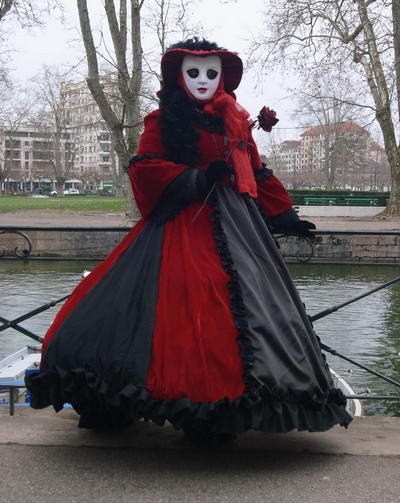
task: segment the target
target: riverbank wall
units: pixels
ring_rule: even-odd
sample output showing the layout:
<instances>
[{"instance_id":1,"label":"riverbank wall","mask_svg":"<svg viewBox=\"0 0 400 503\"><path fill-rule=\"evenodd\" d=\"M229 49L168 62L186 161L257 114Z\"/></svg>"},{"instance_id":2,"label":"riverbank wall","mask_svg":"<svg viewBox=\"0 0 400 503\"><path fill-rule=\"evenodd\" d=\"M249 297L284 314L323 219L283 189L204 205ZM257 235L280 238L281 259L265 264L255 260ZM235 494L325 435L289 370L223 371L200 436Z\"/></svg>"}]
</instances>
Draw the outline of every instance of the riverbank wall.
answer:
<instances>
[{"instance_id":1,"label":"riverbank wall","mask_svg":"<svg viewBox=\"0 0 400 503\"><path fill-rule=\"evenodd\" d=\"M51 227L27 226L13 227L1 226L0 231L0 257L31 258L86 259L102 259L107 256L129 231L130 227L93 227L89 228L71 227ZM305 239L294 236L275 235L281 252L285 260L302 262L315 261L388 263L400 264L400 230L372 230L335 230L316 230L313 238Z\"/></svg>"},{"instance_id":2,"label":"riverbank wall","mask_svg":"<svg viewBox=\"0 0 400 503\"><path fill-rule=\"evenodd\" d=\"M116 227L42 227L38 226L26 227L16 227L0 226L0 257L35 258L66 258L101 259L107 256L123 238L129 232L130 228Z\"/></svg>"},{"instance_id":3,"label":"riverbank wall","mask_svg":"<svg viewBox=\"0 0 400 503\"><path fill-rule=\"evenodd\" d=\"M312 239L304 239L293 236L275 236L285 260L305 262L310 261L377 263L400 263L400 222L379 220L376 216L383 209L376 207L310 206L300 206L295 208L301 218L315 223L317 228ZM126 222L124 214L106 213L61 214L54 212L33 212L29 212L0 215L0 258L10 258L102 259L108 255L133 227Z\"/></svg>"}]
</instances>

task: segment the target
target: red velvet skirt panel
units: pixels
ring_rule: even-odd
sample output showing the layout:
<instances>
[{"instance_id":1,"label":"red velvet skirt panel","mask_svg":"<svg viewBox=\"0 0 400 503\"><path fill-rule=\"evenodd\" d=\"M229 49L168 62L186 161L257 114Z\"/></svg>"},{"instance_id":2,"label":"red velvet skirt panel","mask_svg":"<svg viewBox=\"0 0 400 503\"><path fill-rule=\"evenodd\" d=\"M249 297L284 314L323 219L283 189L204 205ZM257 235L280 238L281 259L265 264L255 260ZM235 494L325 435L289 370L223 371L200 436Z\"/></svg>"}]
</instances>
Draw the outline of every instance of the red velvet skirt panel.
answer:
<instances>
[{"instance_id":1,"label":"red velvet skirt panel","mask_svg":"<svg viewBox=\"0 0 400 503\"><path fill-rule=\"evenodd\" d=\"M166 224L161 266L155 330L153 336L152 355L148 378L148 388L153 398L161 400L176 400L180 398L187 397L197 402L214 402L226 398L233 400L244 393L243 372L237 341L238 331L234 324L230 303L228 285L229 277L223 270L213 236L213 226L210 220L211 208L207 205L197 214L201 203L192 205L175 219Z\"/></svg>"}]
</instances>

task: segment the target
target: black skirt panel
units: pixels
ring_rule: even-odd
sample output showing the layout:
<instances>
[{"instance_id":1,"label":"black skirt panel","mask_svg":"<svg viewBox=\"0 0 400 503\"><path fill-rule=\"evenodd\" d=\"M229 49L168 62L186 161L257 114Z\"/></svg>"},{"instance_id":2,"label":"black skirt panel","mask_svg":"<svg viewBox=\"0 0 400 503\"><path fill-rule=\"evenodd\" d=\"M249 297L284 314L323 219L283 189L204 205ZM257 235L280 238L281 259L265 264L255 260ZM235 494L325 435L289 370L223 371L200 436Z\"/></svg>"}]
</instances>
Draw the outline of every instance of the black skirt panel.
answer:
<instances>
[{"instance_id":1,"label":"black skirt panel","mask_svg":"<svg viewBox=\"0 0 400 503\"><path fill-rule=\"evenodd\" d=\"M103 401L109 401L111 397L133 383L136 389L146 388L148 370L151 357L152 336L155 325L159 275L164 228L150 222L125 252L69 314L55 334L44 355L39 376L31 382L32 389L33 407L37 408L52 403L56 410L62 408L64 403L70 403L81 416L81 426L111 422L105 418L101 419L102 414L101 410L110 406ZM126 423L128 418L121 412L121 421ZM117 411L112 422L119 422Z\"/></svg>"}]
</instances>

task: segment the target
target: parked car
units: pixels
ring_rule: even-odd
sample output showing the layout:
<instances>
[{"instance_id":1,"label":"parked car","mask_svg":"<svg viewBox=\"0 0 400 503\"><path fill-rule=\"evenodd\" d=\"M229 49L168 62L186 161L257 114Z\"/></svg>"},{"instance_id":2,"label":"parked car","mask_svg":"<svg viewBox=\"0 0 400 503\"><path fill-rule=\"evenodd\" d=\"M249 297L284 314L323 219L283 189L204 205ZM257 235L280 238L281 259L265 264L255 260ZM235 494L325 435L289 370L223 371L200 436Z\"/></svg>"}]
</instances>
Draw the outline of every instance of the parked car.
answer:
<instances>
[{"instance_id":1,"label":"parked car","mask_svg":"<svg viewBox=\"0 0 400 503\"><path fill-rule=\"evenodd\" d=\"M112 191L110 189L106 188L101 188L103 189L99 189L97 192L98 195L109 196L113 195L112 194Z\"/></svg>"},{"instance_id":2,"label":"parked car","mask_svg":"<svg viewBox=\"0 0 400 503\"><path fill-rule=\"evenodd\" d=\"M65 189L63 192L64 195L79 195L80 193L78 189L74 188L68 188L70 189Z\"/></svg>"}]
</instances>

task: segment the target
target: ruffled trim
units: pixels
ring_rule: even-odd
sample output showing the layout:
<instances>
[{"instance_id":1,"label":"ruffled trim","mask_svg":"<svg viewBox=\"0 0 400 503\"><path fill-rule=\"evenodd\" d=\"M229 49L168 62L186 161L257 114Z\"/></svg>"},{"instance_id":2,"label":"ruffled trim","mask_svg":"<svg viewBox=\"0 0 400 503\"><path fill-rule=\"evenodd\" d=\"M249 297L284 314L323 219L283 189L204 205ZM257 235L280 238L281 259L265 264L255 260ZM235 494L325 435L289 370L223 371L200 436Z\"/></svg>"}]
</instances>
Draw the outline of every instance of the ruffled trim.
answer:
<instances>
[{"instance_id":1,"label":"ruffled trim","mask_svg":"<svg viewBox=\"0 0 400 503\"><path fill-rule=\"evenodd\" d=\"M327 405L309 404L303 405L292 401L280 402L282 390L275 390L275 397L266 395L265 390L263 399L254 404L249 404L249 400L242 396L230 403L227 399L214 403L197 403L187 398L174 401L159 401L152 399L145 388L129 384L118 391L93 374L80 369L70 372L66 372L54 368L46 372L27 375L26 382L31 394L31 408L39 409L52 405L57 412L62 409L65 403L70 403L80 416L79 428L121 427L141 418L146 418L161 426L168 420L177 430L188 424L198 424L207 423L217 433L241 433L252 429L267 432L286 432L296 429L300 431L324 431L337 424L347 427L353 418L344 410L346 399L337 389L331 389Z\"/></svg>"},{"instance_id":2,"label":"ruffled trim","mask_svg":"<svg viewBox=\"0 0 400 503\"><path fill-rule=\"evenodd\" d=\"M258 385L252 376L252 371L254 359L254 351L249 336L249 330L245 305L244 306L242 291L240 286L238 273L234 267L227 240L221 224L221 214L214 191L209 198L209 202L213 208L213 212L211 218L214 228L214 238L224 272L231 278L228 284L230 296L230 305L234 318L235 325L238 330L238 336L237 340L244 369L244 374L243 379L246 386L246 394L247 398L253 397L253 399L258 395L257 390Z\"/></svg>"}]
</instances>

